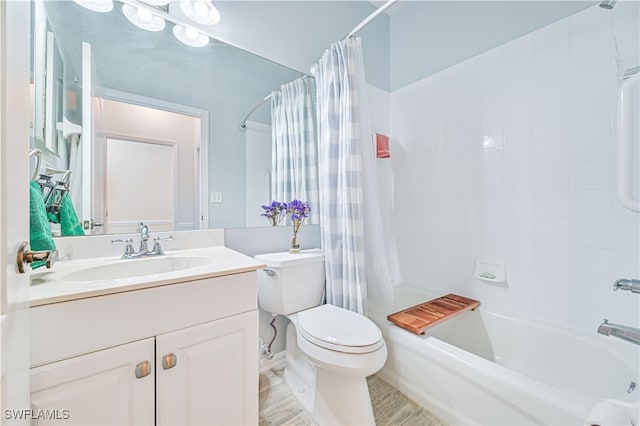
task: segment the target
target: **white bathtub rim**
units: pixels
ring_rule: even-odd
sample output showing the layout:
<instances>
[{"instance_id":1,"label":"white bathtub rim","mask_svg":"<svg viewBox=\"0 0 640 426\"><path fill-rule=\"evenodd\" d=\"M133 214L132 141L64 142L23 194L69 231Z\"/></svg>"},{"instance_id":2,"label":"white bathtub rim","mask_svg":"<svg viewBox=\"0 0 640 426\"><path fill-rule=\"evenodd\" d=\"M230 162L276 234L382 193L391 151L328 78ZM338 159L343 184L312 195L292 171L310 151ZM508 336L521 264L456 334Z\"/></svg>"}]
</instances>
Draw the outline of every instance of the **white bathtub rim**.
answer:
<instances>
[{"instance_id":1,"label":"white bathtub rim","mask_svg":"<svg viewBox=\"0 0 640 426\"><path fill-rule=\"evenodd\" d=\"M590 345L595 345L601 347L611 356L615 358L617 363L623 363L626 368L632 371L637 370L639 364L634 364L629 357L620 355L620 352L627 352L634 349L632 344L615 338L601 335L595 333L591 334L580 330L557 325L547 322L540 322L524 317L480 306L477 310L483 314L491 315L503 318L508 321L526 324L531 324L544 330L548 330L552 333L561 333L571 339L586 343Z\"/></svg>"},{"instance_id":2,"label":"white bathtub rim","mask_svg":"<svg viewBox=\"0 0 640 426\"><path fill-rule=\"evenodd\" d=\"M604 399L595 396L579 395L552 386L466 351L432 336L423 336L414 334L385 321L385 324L379 324L389 347L400 346L407 350L417 353L423 354L422 348L416 346L422 344L431 349L432 358L440 367L457 376L462 377L479 390L490 395L515 411L530 419L535 424L552 423L552 419L557 415L549 415L540 417L529 413L539 413L552 407L557 407L559 401L563 401L562 411L558 411L559 415L567 413L576 419L584 419L592 405ZM509 396L508 400L495 391L498 389L509 389ZM452 369L450 363L454 360L461 364L462 369ZM624 402L637 403L636 399L628 398ZM537 390L533 396L530 392L531 388ZM451 410L448 415L456 415ZM479 362L480 370L475 367ZM420 397L423 402L427 397ZM460 421L467 421L461 417Z\"/></svg>"},{"instance_id":3,"label":"white bathtub rim","mask_svg":"<svg viewBox=\"0 0 640 426\"><path fill-rule=\"evenodd\" d=\"M422 336L416 335L393 325L386 320L387 312L374 305L370 306L370 312L382 330L390 350L394 346L419 354L423 344L429 349L433 360L449 374L454 374L459 378L467 378L477 390L488 393L495 398L497 394L486 387L498 386L497 390L504 387L516 389L508 394L510 401L505 401L504 397L499 397L499 401L511 409L522 406L528 409L515 410L536 424L558 422L554 410L562 416L571 416L574 423L583 421L594 403L602 401L602 397L586 394L582 395L543 382L505 366L493 362L432 336ZM539 327L540 331L563 335L587 345L594 344L609 354L616 363L619 359L632 372L637 372L638 367L632 358L634 348L623 342L606 337L571 328L499 311L482 305L478 310L481 315L494 315L510 321L517 321L529 326ZM410 377L403 377L401 372L395 371L392 364L377 374L444 419L452 419L452 423L474 424L478 422L465 417L428 390L421 389L412 382ZM616 396L622 399L606 398L615 401L620 401L638 405L638 390L626 398L621 394ZM404 285L398 288L424 293L427 297L435 293L414 286ZM454 370L447 365L454 358L461 363L461 370ZM480 362L481 370L471 373L472 363ZM533 402L528 389L529 385L537 390ZM543 413L540 418L528 413ZM540 411L535 409L536 406L542 407Z\"/></svg>"},{"instance_id":4,"label":"white bathtub rim","mask_svg":"<svg viewBox=\"0 0 640 426\"><path fill-rule=\"evenodd\" d=\"M578 397L535 380L522 374L463 350L455 346L434 337L426 337L422 343L433 349L431 359L448 372L465 380L484 393L488 394L524 417L531 419L533 424L551 424L550 420L530 413L540 413L546 408L556 406L558 400L570 401L563 405L563 409L577 419L583 418L596 400L590 398ZM400 345L406 350L423 354L415 345L415 334L394 326L389 326L387 345ZM505 389L509 389L509 399L505 399L496 389ZM538 389L542 387L542 391L532 395L529 389ZM457 368L452 368L450 363L454 360L458 362ZM475 366L480 363L479 368Z\"/></svg>"},{"instance_id":5,"label":"white bathtub rim","mask_svg":"<svg viewBox=\"0 0 640 426\"><path fill-rule=\"evenodd\" d=\"M555 334L562 334L570 339L597 346L608 353L609 359L633 372L637 372L639 367L637 357L632 355L633 351L637 350L631 343L625 342L612 337L599 335L595 333L591 334L584 331L554 324L540 321L480 305L475 311L483 315L496 316L510 322L515 322L548 331ZM380 306L370 305L370 318L375 319L379 328L388 327L400 328L393 325L386 319L387 315ZM435 292L406 284L394 285L394 291L406 289L422 292L431 296L438 297ZM637 402L640 398L640 390L634 392L635 399L628 398L621 394L617 400L625 402ZM523 373L501 366L532 380L544 384L552 389L561 389L534 379ZM640 377L636 374L632 379L640 385ZM588 398L605 399L592 395L583 395ZM424 339L434 336L415 335ZM573 394L568 390L562 390L568 394ZM616 399L615 397L607 396L606 398ZM446 343L442 339L437 340Z\"/></svg>"}]
</instances>

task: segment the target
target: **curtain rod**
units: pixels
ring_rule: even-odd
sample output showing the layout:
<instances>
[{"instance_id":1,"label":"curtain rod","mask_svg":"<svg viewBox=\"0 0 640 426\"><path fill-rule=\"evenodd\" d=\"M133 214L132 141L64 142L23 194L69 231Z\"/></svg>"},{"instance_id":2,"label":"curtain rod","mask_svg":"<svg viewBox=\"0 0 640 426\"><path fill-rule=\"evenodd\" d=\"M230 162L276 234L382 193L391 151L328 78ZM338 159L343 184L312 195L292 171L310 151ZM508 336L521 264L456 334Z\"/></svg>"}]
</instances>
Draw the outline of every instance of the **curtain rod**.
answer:
<instances>
[{"instance_id":1,"label":"curtain rod","mask_svg":"<svg viewBox=\"0 0 640 426\"><path fill-rule=\"evenodd\" d=\"M347 38L353 36L361 30L379 15L399 0L388 0L387 2L367 17L350 32L343 38Z\"/></svg>"},{"instance_id":2,"label":"curtain rod","mask_svg":"<svg viewBox=\"0 0 640 426\"><path fill-rule=\"evenodd\" d=\"M374 19L399 0L388 0L387 2L367 17L350 32L343 38L347 38L353 36L367 25ZM272 95L269 94L251 109L240 123L238 128L242 131L246 131L246 122L251 115L256 110L265 102L270 99ZM307 77L307 75L303 75L302 78Z\"/></svg>"},{"instance_id":3,"label":"curtain rod","mask_svg":"<svg viewBox=\"0 0 640 426\"><path fill-rule=\"evenodd\" d=\"M265 102L272 98L272 93L271 93L266 96L260 101L249 111L241 122L240 121L239 127L240 131L245 131L246 129L246 122L251 115ZM309 75L303 74L300 78L304 79L305 78L311 78Z\"/></svg>"},{"instance_id":4,"label":"curtain rod","mask_svg":"<svg viewBox=\"0 0 640 426\"><path fill-rule=\"evenodd\" d=\"M239 129L242 131L246 131L246 122L253 112L255 112L261 105L272 97L272 94L269 94L255 105L246 115L239 125Z\"/></svg>"}]
</instances>

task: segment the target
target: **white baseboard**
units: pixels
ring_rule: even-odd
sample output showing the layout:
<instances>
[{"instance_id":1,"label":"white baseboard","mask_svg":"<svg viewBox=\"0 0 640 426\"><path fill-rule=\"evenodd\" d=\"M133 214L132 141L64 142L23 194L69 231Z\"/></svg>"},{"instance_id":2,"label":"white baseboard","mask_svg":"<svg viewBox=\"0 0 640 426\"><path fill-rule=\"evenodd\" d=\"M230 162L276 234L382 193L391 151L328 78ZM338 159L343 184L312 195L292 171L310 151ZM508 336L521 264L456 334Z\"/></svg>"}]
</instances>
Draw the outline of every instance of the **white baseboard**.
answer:
<instances>
[{"instance_id":1,"label":"white baseboard","mask_svg":"<svg viewBox=\"0 0 640 426\"><path fill-rule=\"evenodd\" d=\"M259 367L259 372L261 373L270 369L278 368L284 365L286 355L286 351L281 351L273 356L271 359L263 358L260 360Z\"/></svg>"}]
</instances>

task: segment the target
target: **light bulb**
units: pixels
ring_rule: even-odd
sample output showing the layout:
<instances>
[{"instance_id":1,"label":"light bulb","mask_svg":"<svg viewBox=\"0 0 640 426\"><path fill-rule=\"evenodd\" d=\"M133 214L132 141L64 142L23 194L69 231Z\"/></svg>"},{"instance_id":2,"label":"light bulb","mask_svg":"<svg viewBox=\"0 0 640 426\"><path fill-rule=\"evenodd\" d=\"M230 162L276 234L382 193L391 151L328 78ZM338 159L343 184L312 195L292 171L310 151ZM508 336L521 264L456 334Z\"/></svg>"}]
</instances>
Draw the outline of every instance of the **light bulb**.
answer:
<instances>
[{"instance_id":1,"label":"light bulb","mask_svg":"<svg viewBox=\"0 0 640 426\"><path fill-rule=\"evenodd\" d=\"M156 15L151 11L143 7L135 7L125 3L122 7L122 12L129 21L140 28L150 31L162 31L165 27L165 20Z\"/></svg>"},{"instance_id":2,"label":"light bulb","mask_svg":"<svg viewBox=\"0 0 640 426\"><path fill-rule=\"evenodd\" d=\"M90 10L103 13L110 12L113 8L113 0L74 0L74 2Z\"/></svg>"},{"instance_id":3,"label":"light bulb","mask_svg":"<svg viewBox=\"0 0 640 426\"><path fill-rule=\"evenodd\" d=\"M185 34L188 38L192 40L196 40L197 39L199 34L197 30L196 30L192 27L186 27L185 30Z\"/></svg>"},{"instance_id":4,"label":"light bulb","mask_svg":"<svg viewBox=\"0 0 640 426\"><path fill-rule=\"evenodd\" d=\"M137 8L137 14L140 19L144 22L149 23L153 18L153 14L149 11L145 9L141 8Z\"/></svg>"},{"instance_id":5,"label":"light bulb","mask_svg":"<svg viewBox=\"0 0 640 426\"><path fill-rule=\"evenodd\" d=\"M180 0L180 8L184 15L195 22L202 25L214 25L220 21L220 13L210 0Z\"/></svg>"},{"instance_id":6,"label":"light bulb","mask_svg":"<svg viewBox=\"0 0 640 426\"><path fill-rule=\"evenodd\" d=\"M178 40L187 45L193 47L201 47L206 46L209 42L209 37L199 31L195 28L187 26L187 27L178 24L173 27L173 31L174 35Z\"/></svg>"},{"instance_id":7,"label":"light bulb","mask_svg":"<svg viewBox=\"0 0 640 426\"><path fill-rule=\"evenodd\" d=\"M193 5L193 9L195 13L199 16L204 17L206 16L208 12L208 8L206 4L204 2L200 1L196 1Z\"/></svg>"}]
</instances>

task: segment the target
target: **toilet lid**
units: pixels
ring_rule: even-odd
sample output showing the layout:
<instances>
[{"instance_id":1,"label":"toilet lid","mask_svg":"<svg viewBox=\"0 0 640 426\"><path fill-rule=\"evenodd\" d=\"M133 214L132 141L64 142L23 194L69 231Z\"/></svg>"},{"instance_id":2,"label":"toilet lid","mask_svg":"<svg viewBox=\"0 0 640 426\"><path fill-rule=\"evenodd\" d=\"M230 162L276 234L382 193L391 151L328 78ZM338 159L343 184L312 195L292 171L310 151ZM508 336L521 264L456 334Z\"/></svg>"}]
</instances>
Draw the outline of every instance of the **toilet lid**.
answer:
<instances>
[{"instance_id":1,"label":"toilet lid","mask_svg":"<svg viewBox=\"0 0 640 426\"><path fill-rule=\"evenodd\" d=\"M298 317L297 329L302 336L312 343L325 348L342 352L353 353L366 353L374 351L384 344L380 330L373 322L364 316L357 313L328 304L299 312Z\"/></svg>"}]
</instances>

